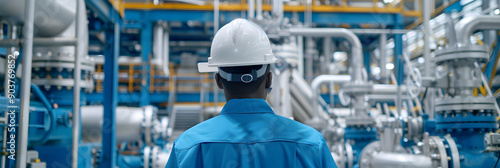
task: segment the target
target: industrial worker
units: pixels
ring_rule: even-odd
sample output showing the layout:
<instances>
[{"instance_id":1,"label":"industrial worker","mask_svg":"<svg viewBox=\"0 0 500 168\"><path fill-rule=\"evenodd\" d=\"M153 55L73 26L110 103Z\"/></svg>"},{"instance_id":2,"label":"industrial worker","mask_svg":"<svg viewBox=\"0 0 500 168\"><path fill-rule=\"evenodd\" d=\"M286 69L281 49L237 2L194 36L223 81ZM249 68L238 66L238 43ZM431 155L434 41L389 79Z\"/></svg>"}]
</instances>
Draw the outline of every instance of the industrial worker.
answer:
<instances>
[{"instance_id":1,"label":"industrial worker","mask_svg":"<svg viewBox=\"0 0 500 168\"><path fill-rule=\"evenodd\" d=\"M337 168L330 151L321 134L314 129L298 122L275 114L270 106L266 103L265 99L271 87L272 75L269 65L275 63L276 59L272 52L269 40L264 31L257 25L244 19L236 19L223 27L216 33L211 46L211 55L208 59L208 63L198 63L198 71L203 72L216 72L215 79L218 87L224 91L227 102L218 116L214 117L187 130L175 140L166 168L175 168L179 167L186 168L200 167L213 168L231 168L235 167L250 168L268 167L273 168L333 168Z\"/></svg>"}]
</instances>

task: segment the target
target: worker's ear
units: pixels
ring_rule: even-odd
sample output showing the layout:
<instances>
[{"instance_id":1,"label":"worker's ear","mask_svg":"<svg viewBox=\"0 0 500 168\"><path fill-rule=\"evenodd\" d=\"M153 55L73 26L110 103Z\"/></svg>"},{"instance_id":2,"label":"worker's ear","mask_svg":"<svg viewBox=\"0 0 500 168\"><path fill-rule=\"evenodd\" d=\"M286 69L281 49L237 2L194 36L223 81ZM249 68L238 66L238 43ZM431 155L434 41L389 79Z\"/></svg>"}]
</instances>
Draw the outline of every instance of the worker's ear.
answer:
<instances>
[{"instance_id":1,"label":"worker's ear","mask_svg":"<svg viewBox=\"0 0 500 168\"><path fill-rule=\"evenodd\" d=\"M217 73L215 73L214 76L216 83L219 89L223 89L223 85L221 79L220 80L220 75Z\"/></svg>"},{"instance_id":2,"label":"worker's ear","mask_svg":"<svg viewBox=\"0 0 500 168\"><path fill-rule=\"evenodd\" d=\"M273 77L272 72L269 72L266 77L267 79L266 78L266 83L265 88L268 89L266 88L271 88L272 84L272 75Z\"/></svg>"}]
</instances>

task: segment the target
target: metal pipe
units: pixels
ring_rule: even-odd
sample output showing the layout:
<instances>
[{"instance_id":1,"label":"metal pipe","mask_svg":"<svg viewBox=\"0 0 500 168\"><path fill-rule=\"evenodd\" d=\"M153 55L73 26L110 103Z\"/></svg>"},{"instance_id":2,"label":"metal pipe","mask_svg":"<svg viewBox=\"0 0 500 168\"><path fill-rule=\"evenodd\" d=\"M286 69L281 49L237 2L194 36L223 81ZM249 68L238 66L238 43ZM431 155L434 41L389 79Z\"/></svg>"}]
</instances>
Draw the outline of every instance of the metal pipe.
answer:
<instances>
[{"instance_id":1,"label":"metal pipe","mask_svg":"<svg viewBox=\"0 0 500 168\"><path fill-rule=\"evenodd\" d=\"M248 5L247 3L248 7L247 12L247 17L249 20L254 19L255 5L255 0L249 0L247 1Z\"/></svg>"},{"instance_id":2,"label":"metal pipe","mask_svg":"<svg viewBox=\"0 0 500 168\"><path fill-rule=\"evenodd\" d=\"M30 102L30 93L31 75L33 48L34 19L34 8L35 0L27 0L25 4L25 23L23 29L24 42L23 45L23 55L22 61L23 65L22 70L21 93L20 101L21 101L19 124L18 143L18 147L17 164L17 168L26 168L28 134L29 120L30 110L29 112Z\"/></svg>"},{"instance_id":3,"label":"metal pipe","mask_svg":"<svg viewBox=\"0 0 500 168\"><path fill-rule=\"evenodd\" d=\"M331 60L333 55L331 50L332 44L332 39L329 37L323 39L323 51L325 59L325 61L320 64L323 65L324 65L326 69L326 72L327 73L329 74L329 68L328 66L333 63L332 62ZM321 72L324 73L325 73L325 72Z\"/></svg>"},{"instance_id":4,"label":"metal pipe","mask_svg":"<svg viewBox=\"0 0 500 168\"><path fill-rule=\"evenodd\" d=\"M432 167L432 163L431 158L427 156L410 154L398 153L394 153L382 152L375 155L370 162L370 167L375 167L396 168L402 167L413 168L425 168Z\"/></svg>"},{"instance_id":5,"label":"metal pipe","mask_svg":"<svg viewBox=\"0 0 500 168\"><path fill-rule=\"evenodd\" d=\"M432 72L431 71L431 64L430 59L431 61L430 52L430 43L429 39L431 35L430 30L430 24L431 5L431 1L424 0L422 3L423 27L424 32L423 33L423 41L424 45L423 52L423 56L425 60L424 65L424 76L431 76Z\"/></svg>"},{"instance_id":6,"label":"metal pipe","mask_svg":"<svg viewBox=\"0 0 500 168\"><path fill-rule=\"evenodd\" d=\"M62 38L58 37L60 38L35 38L32 40L33 44L33 46L38 47L42 47L61 46L72 46L76 45L77 41L77 39L73 38ZM20 39L3 39L5 40L0 40L0 47L18 47L22 45L23 45L24 40Z\"/></svg>"},{"instance_id":7,"label":"metal pipe","mask_svg":"<svg viewBox=\"0 0 500 168\"><path fill-rule=\"evenodd\" d=\"M455 26L456 31L459 36L458 37L458 45L461 46L466 46L471 45L470 41L470 37L475 31L480 30L499 30L500 28L500 16L489 16L480 15L476 16L472 16L464 18L458 22Z\"/></svg>"},{"instance_id":8,"label":"metal pipe","mask_svg":"<svg viewBox=\"0 0 500 168\"><path fill-rule=\"evenodd\" d=\"M312 81L311 86L313 94L313 107L315 116L312 118L319 118L319 116L318 101L314 101L319 95L318 90L321 85L322 84L328 82L345 83L350 81L351 80L351 76L347 75L322 75L318 76Z\"/></svg>"},{"instance_id":9,"label":"metal pipe","mask_svg":"<svg viewBox=\"0 0 500 168\"><path fill-rule=\"evenodd\" d=\"M304 40L303 36L297 36L298 56L298 63L297 68L299 75L303 77L304 75L304 46L303 42Z\"/></svg>"},{"instance_id":10,"label":"metal pipe","mask_svg":"<svg viewBox=\"0 0 500 168\"><path fill-rule=\"evenodd\" d=\"M84 56L86 51L85 46L86 45L84 40L85 36L86 24L86 12L84 4L84 0L77 0L76 9L76 21L75 19L76 28L75 33L76 31L76 39L80 39L80 41L77 41L75 49L75 67L73 77L74 75L73 100L73 120L72 139L72 143L71 168L78 168L78 149L80 138L80 94L81 88L80 84L81 78L81 60Z\"/></svg>"},{"instance_id":11,"label":"metal pipe","mask_svg":"<svg viewBox=\"0 0 500 168\"><path fill-rule=\"evenodd\" d=\"M386 48L387 40L387 36L385 33L381 33L383 34L380 34L379 41L380 59L380 67L381 71L380 75L383 80L383 83L390 83L388 82L387 67L386 69L387 59Z\"/></svg>"},{"instance_id":12,"label":"metal pipe","mask_svg":"<svg viewBox=\"0 0 500 168\"><path fill-rule=\"evenodd\" d=\"M215 0L214 3L214 35L216 34L219 28L219 0Z\"/></svg>"},{"instance_id":13,"label":"metal pipe","mask_svg":"<svg viewBox=\"0 0 500 168\"><path fill-rule=\"evenodd\" d=\"M347 29L341 28L290 28L289 31L292 35L299 35L313 37L342 37L349 41L350 45L351 43L352 53L351 62L353 67L353 71L351 80L355 82L361 82L363 81L361 73L363 65L362 45L358 37L352 32Z\"/></svg>"},{"instance_id":14,"label":"metal pipe","mask_svg":"<svg viewBox=\"0 0 500 168\"><path fill-rule=\"evenodd\" d=\"M256 0L257 3L256 8L256 19L259 20L263 19L262 14L262 1L264 0Z\"/></svg>"}]
</instances>

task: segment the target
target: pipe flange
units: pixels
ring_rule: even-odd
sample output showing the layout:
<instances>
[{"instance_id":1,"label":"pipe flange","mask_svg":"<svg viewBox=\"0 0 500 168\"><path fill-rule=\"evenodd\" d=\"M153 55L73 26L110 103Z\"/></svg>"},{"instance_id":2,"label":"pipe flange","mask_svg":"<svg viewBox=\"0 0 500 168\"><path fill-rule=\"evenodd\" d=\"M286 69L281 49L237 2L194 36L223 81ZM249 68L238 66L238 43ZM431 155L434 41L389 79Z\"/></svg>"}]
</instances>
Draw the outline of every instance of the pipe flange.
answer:
<instances>
[{"instance_id":1,"label":"pipe flange","mask_svg":"<svg viewBox=\"0 0 500 168\"><path fill-rule=\"evenodd\" d=\"M153 141L155 141L154 137L156 136L154 135L153 134L154 120L156 117L156 108L152 106L144 106L143 109L143 113L144 115L142 127L143 127L144 143L145 141L146 145L153 145Z\"/></svg>"},{"instance_id":2,"label":"pipe flange","mask_svg":"<svg viewBox=\"0 0 500 168\"><path fill-rule=\"evenodd\" d=\"M458 149L456 144L453 138L448 134L444 136L444 138L448 144L449 150L450 148L452 162L453 166L453 168L460 168L460 159Z\"/></svg>"},{"instance_id":3,"label":"pipe flange","mask_svg":"<svg viewBox=\"0 0 500 168\"><path fill-rule=\"evenodd\" d=\"M151 148L152 147L146 146L143 151L143 167L146 168L151 168L149 167L150 159L151 152Z\"/></svg>"},{"instance_id":4,"label":"pipe flange","mask_svg":"<svg viewBox=\"0 0 500 168\"><path fill-rule=\"evenodd\" d=\"M476 61L470 61L470 63L476 62L477 61L482 62L487 61L489 58L488 48L487 48L483 46L467 46L463 47L457 47L441 49L441 50L435 52L435 56L434 60L438 66L439 65L442 64L448 61L467 60L476 60Z\"/></svg>"},{"instance_id":5,"label":"pipe flange","mask_svg":"<svg viewBox=\"0 0 500 168\"><path fill-rule=\"evenodd\" d=\"M448 157L445 146L444 147L443 141L440 137L436 136L430 136L429 138L431 145L431 153L435 153L433 154L431 154L431 158L435 160L438 160L438 164L440 164L442 168L444 168L448 167Z\"/></svg>"},{"instance_id":6,"label":"pipe flange","mask_svg":"<svg viewBox=\"0 0 500 168\"><path fill-rule=\"evenodd\" d=\"M170 136L171 138L172 133L172 129L171 128L170 130L169 119L168 117L162 117L160 121L161 129L161 138L165 141L167 141Z\"/></svg>"}]
</instances>

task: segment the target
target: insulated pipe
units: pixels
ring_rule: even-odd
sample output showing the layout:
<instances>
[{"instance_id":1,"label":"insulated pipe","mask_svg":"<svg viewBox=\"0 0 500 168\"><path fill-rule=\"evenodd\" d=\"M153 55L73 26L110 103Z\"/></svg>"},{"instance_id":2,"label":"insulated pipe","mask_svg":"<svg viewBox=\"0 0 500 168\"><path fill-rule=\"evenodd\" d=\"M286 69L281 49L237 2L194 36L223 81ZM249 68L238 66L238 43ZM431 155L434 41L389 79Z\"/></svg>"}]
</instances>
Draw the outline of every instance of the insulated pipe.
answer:
<instances>
[{"instance_id":1,"label":"insulated pipe","mask_svg":"<svg viewBox=\"0 0 500 168\"><path fill-rule=\"evenodd\" d=\"M249 20L254 19L255 5L255 0L248 0L247 4L248 6L247 13L247 17Z\"/></svg>"},{"instance_id":2,"label":"insulated pipe","mask_svg":"<svg viewBox=\"0 0 500 168\"><path fill-rule=\"evenodd\" d=\"M467 17L461 20L457 23L455 27L458 37L458 42L459 46L467 46L471 45L470 41L470 37L475 31L480 30L499 30L500 28L500 16L489 16L479 15L477 16L473 16Z\"/></svg>"},{"instance_id":3,"label":"insulated pipe","mask_svg":"<svg viewBox=\"0 0 500 168\"><path fill-rule=\"evenodd\" d=\"M163 51L163 42L164 42L163 38L164 32L163 28L162 23L161 21L158 21L155 25L153 29L153 60L156 61L160 61L164 58L162 57Z\"/></svg>"},{"instance_id":4,"label":"insulated pipe","mask_svg":"<svg viewBox=\"0 0 500 168\"><path fill-rule=\"evenodd\" d=\"M35 35L42 37L52 37L58 35L69 27L75 19L74 0L70 1L66 0L52 0L48 1L35 1L34 5L34 9L36 9L37 20L34 24ZM5 17L10 21L15 24L23 23L27 24L25 14L26 12L24 8L28 0L0 0L0 17Z\"/></svg>"},{"instance_id":5,"label":"insulated pipe","mask_svg":"<svg viewBox=\"0 0 500 168\"><path fill-rule=\"evenodd\" d=\"M342 37L348 40L351 45L352 49L352 53L351 62L353 67L353 71L351 81L356 82L363 82L361 73L363 65L362 45L358 37L352 32L347 29L341 28L290 28L289 30L290 34L295 35L314 37Z\"/></svg>"},{"instance_id":6,"label":"insulated pipe","mask_svg":"<svg viewBox=\"0 0 500 168\"><path fill-rule=\"evenodd\" d=\"M391 168L398 168L402 167L411 168L427 168L432 167L432 162L430 157L421 155L410 154L396 153L392 153L382 152L377 154L371 159L369 168L370 167L376 168L380 167Z\"/></svg>"},{"instance_id":7,"label":"insulated pipe","mask_svg":"<svg viewBox=\"0 0 500 168\"><path fill-rule=\"evenodd\" d=\"M312 81L311 86L313 94L313 100L319 97L319 95L318 90L321 85L322 84L327 82L344 83L348 82L351 80L351 76L347 75L321 75L319 76L318 76ZM319 116L318 101L313 101L313 107L315 116L313 117L319 118Z\"/></svg>"},{"instance_id":8,"label":"insulated pipe","mask_svg":"<svg viewBox=\"0 0 500 168\"><path fill-rule=\"evenodd\" d=\"M33 47L34 20L35 0L27 0L25 4L25 23L23 29L24 42L23 45L23 56L22 61L23 65L22 70L22 75L20 100L21 102L19 124L18 143L17 168L25 168L27 161L27 153L28 133L30 109L30 96L31 74L32 63Z\"/></svg>"},{"instance_id":9,"label":"insulated pipe","mask_svg":"<svg viewBox=\"0 0 500 168\"><path fill-rule=\"evenodd\" d=\"M71 168L78 168L78 150L80 138L80 99L81 85L80 87L81 81L81 60L86 54L88 52L86 48L88 41L84 40L87 36L86 31L87 28L86 23L87 22L86 17L85 3L84 0L77 0L76 9L76 18L75 22L76 26L76 39L80 40L77 41L75 49L75 63L74 74L73 101L73 116L72 143Z\"/></svg>"}]
</instances>

